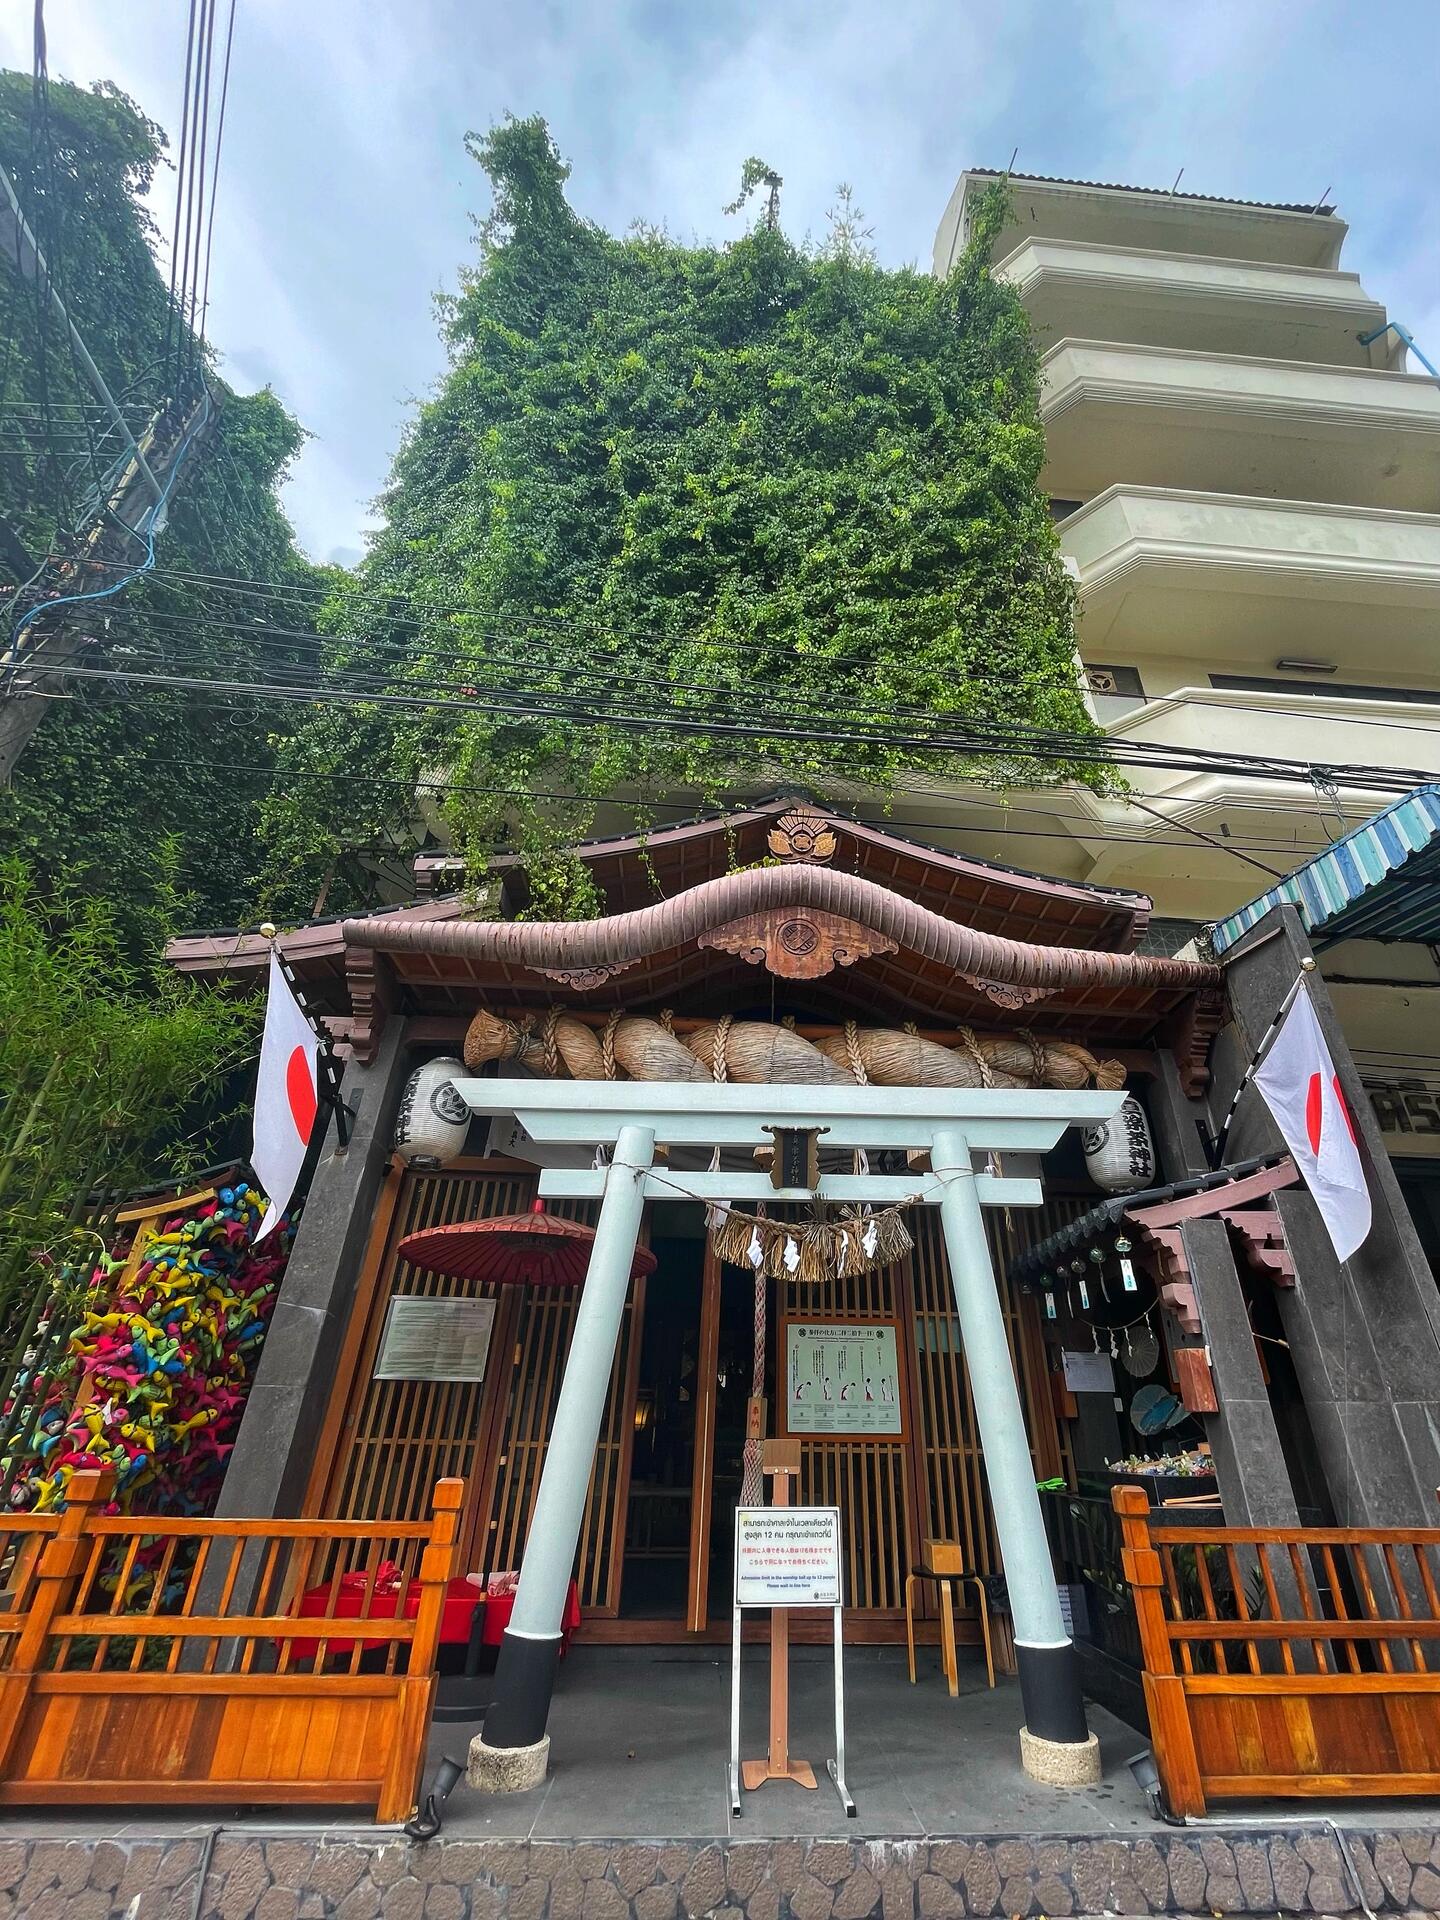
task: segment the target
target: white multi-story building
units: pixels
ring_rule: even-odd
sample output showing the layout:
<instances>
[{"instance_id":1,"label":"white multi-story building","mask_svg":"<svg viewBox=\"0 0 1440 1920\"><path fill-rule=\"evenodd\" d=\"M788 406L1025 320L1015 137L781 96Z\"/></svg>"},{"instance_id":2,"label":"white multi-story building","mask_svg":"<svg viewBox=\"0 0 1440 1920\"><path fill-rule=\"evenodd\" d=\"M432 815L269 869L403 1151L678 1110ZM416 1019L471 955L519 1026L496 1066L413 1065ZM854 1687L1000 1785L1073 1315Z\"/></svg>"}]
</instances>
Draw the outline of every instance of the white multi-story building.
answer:
<instances>
[{"instance_id":1,"label":"white multi-story building","mask_svg":"<svg viewBox=\"0 0 1440 1920\"><path fill-rule=\"evenodd\" d=\"M1012 217L993 249L997 271L1017 288L1041 339L1047 487L1079 598L1079 649L1092 712L1120 751L1145 743L1315 763L1314 785L1204 768L1126 770L1134 800L1104 799L1073 789L960 808L968 847L1069 877L1148 891L1162 917L1214 921L1265 887L1261 865L1285 872L1395 797L1358 776L1331 779L1334 766L1440 771L1440 382L1406 370L1406 350L1383 305L1339 264L1347 226L1332 209L1233 203L1190 195L1011 176ZM936 235L935 271L945 274L964 244L975 203L999 176L975 169L960 178Z\"/></svg>"},{"instance_id":2,"label":"white multi-story building","mask_svg":"<svg viewBox=\"0 0 1440 1920\"><path fill-rule=\"evenodd\" d=\"M1128 801L1074 790L1009 795L1010 856L1061 875L1148 892L1172 944L1195 922L1218 922L1216 944L1230 946L1270 898L1290 898L1301 912L1431 1260L1440 1266L1440 787L1397 801L1395 775L1416 786L1440 777L1440 380L1407 369L1404 332L1340 260L1347 226L1333 209L1239 203L1133 188L1011 176L1012 217L994 247L995 269L1018 290L1040 338L1048 489L1079 600L1079 662L1092 712L1120 752L1140 741L1313 763L1314 783L1264 778L1257 770L1127 768ZM961 176L936 236L935 271L946 273L964 244L976 201L1000 176L977 169ZM1006 856L995 813L958 797L967 847ZM1340 768L1386 769L1382 785Z\"/></svg>"}]
</instances>

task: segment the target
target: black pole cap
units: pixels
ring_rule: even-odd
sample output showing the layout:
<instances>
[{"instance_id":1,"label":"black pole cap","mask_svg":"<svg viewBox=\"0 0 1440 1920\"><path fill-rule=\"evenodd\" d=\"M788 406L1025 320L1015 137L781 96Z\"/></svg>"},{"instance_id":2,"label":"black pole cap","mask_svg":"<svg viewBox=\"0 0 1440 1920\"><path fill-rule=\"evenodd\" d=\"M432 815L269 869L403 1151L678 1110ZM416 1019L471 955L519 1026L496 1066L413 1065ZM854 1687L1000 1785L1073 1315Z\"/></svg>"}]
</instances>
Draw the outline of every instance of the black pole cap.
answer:
<instances>
[{"instance_id":1,"label":"black pole cap","mask_svg":"<svg viewBox=\"0 0 1440 1920\"><path fill-rule=\"evenodd\" d=\"M551 1639L524 1638L507 1629L503 1635L494 1678L492 1700L485 1716L483 1740L489 1748L519 1748L533 1746L544 1738L562 1640L558 1635Z\"/></svg>"},{"instance_id":2,"label":"black pole cap","mask_svg":"<svg viewBox=\"0 0 1440 1920\"><path fill-rule=\"evenodd\" d=\"M1037 1738L1063 1743L1084 1743L1090 1736L1085 1714L1078 1656L1072 1641L1056 1646L1038 1647L1017 1643L1016 1652L1026 1727Z\"/></svg>"}]
</instances>

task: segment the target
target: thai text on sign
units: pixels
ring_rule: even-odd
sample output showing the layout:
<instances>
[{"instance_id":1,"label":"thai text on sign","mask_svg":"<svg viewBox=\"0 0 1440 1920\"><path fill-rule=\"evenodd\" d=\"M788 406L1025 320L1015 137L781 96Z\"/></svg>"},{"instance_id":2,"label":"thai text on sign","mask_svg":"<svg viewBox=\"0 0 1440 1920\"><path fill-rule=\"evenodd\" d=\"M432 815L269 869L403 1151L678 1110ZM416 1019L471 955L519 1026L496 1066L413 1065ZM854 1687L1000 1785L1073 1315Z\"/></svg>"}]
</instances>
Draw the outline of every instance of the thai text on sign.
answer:
<instances>
[{"instance_id":1,"label":"thai text on sign","mask_svg":"<svg viewBox=\"0 0 1440 1920\"><path fill-rule=\"evenodd\" d=\"M786 1507L782 1508L739 1508L736 1513L735 1600L736 1607L841 1606L839 1512L837 1508Z\"/></svg>"}]
</instances>

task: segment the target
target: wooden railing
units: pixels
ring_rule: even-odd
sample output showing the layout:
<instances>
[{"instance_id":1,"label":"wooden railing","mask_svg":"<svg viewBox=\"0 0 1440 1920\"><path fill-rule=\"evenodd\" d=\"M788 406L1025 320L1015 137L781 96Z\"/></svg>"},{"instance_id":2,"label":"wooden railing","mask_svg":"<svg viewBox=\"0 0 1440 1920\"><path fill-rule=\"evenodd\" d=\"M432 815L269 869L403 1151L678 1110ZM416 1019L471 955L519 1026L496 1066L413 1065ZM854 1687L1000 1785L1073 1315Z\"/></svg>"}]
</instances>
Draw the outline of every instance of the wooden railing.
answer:
<instances>
[{"instance_id":1,"label":"wooden railing","mask_svg":"<svg viewBox=\"0 0 1440 1920\"><path fill-rule=\"evenodd\" d=\"M1400 1796L1440 1794L1440 1529L1279 1529L1169 1525L1140 1488L1118 1486L1111 1497L1122 1528L1124 1572L1133 1594L1144 1659L1144 1686L1155 1758L1166 1802L1175 1814L1202 1815L1208 1800L1260 1796Z\"/></svg>"},{"instance_id":2,"label":"wooden railing","mask_svg":"<svg viewBox=\"0 0 1440 1920\"><path fill-rule=\"evenodd\" d=\"M59 1516L0 1515L0 1803L224 1803L366 1804L384 1821L404 1818L414 1805L432 1701L442 1608L455 1557L462 1482L444 1479L435 1487L432 1519L405 1523L152 1518L104 1515L111 1476L77 1472Z\"/></svg>"}]
</instances>

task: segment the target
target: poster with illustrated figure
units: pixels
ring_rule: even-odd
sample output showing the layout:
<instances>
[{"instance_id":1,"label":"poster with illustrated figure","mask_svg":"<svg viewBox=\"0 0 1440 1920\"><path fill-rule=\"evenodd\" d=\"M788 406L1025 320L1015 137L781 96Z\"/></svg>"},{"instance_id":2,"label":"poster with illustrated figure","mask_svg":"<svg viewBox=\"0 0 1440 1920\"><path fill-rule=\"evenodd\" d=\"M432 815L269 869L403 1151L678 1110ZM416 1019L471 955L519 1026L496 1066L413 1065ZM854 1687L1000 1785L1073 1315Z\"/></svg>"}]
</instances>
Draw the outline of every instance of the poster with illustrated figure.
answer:
<instances>
[{"instance_id":1,"label":"poster with illustrated figure","mask_svg":"<svg viewBox=\"0 0 1440 1920\"><path fill-rule=\"evenodd\" d=\"M896 1326L883 1323L789 1322L785 1326L784 1430L787 1434L844 1437L904 1437Z\"/></svg>"}]
</instances>

